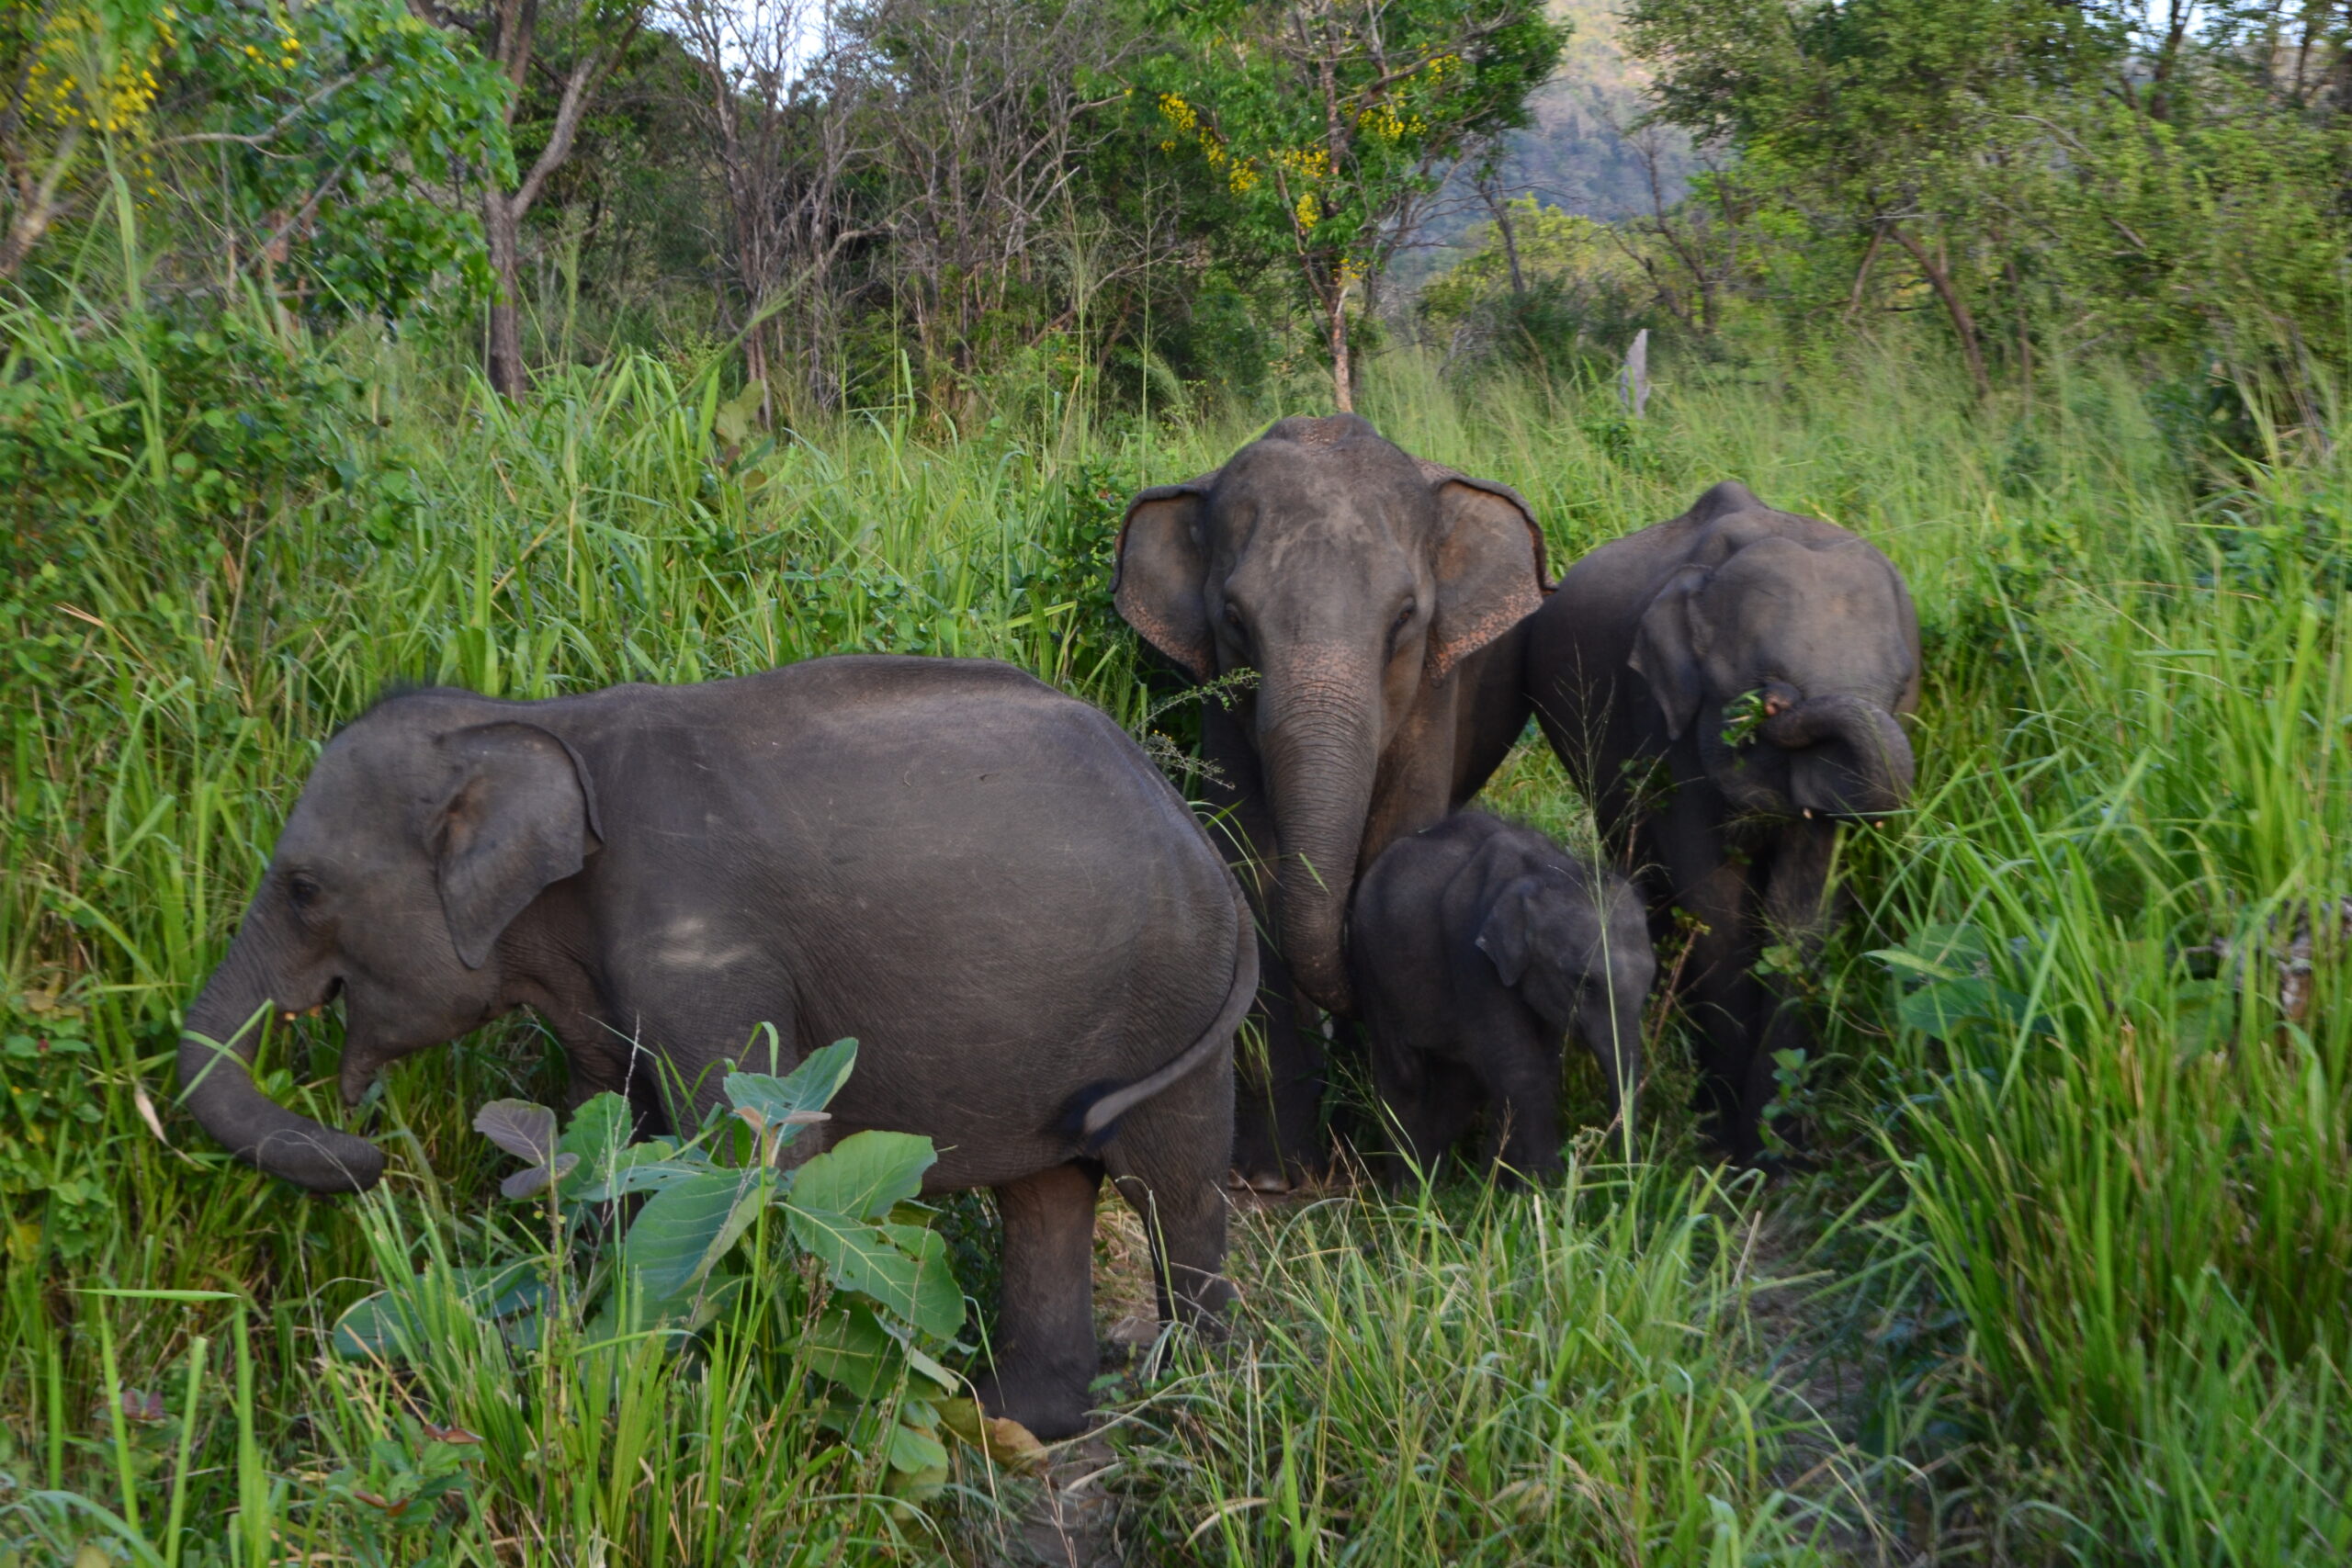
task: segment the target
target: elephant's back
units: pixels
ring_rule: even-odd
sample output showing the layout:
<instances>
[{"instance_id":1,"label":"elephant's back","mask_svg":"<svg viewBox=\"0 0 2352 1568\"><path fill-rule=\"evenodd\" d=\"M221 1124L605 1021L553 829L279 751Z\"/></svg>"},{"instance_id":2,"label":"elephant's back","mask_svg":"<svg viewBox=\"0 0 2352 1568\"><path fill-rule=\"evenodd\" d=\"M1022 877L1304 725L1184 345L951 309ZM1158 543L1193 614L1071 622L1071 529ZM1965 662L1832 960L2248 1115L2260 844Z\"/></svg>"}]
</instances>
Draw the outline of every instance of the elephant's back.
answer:
<instances>
[{"instance_id":1,"label":"elephant's back","mask_svg":"<svg viewBox=\"0 0 2352 1568\"><path fill-rule=\"evenodd\" d=\"M1141 1077L1173 1058L1216 1017L1231 983L1244 919L1231 874L1191 812L1131 739L1104 714L1007 667L961 660L831 660L822 680L807 682L763 777L764 864L746 868L742 885L776 900L805 1043L856 1034L872 1070L844 1091L842 1117L858 1122L869 1094L888 1096L892 1116L904 1115L910 1083L922 1081L921 1129L955 1142L965 1121L1044 1129L1083 1085Z\"/></svg>"}]
</instances>

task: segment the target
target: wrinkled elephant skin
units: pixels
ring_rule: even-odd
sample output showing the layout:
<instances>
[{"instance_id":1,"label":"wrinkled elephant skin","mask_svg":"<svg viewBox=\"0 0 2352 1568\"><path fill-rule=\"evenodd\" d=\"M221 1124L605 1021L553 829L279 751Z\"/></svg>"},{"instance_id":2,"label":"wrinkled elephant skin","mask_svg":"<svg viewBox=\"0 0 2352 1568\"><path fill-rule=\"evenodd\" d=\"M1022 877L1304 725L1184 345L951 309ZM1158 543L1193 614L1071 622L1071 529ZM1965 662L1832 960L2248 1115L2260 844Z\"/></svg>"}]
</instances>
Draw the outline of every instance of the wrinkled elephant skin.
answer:
<instances>
[{"instance_id":1,"label":"wrinkled elephant skin","mask_svg":"<svg viewBox=\"0 0 2352 1568\"><path fill-rule=\"evenodd\" d=\"M1351 918L1350 958L1371 1040L1374 1083L1400 1136L1391 1182L1415 1170L1430 1174L1481 1110L1487 1120L1487 1158L1512 1179L1549 1181L1563 1169L1557 1103L1562 1040L1574 1035L1600 1066L1612 1111L1629 1134L1634 1124L1644 1008L1657 968L1644 906L1630 882L1529 829L1464 810L1391 845L1359 882Z\"/></svg>"},{"instance_id":2,"label":"wrinkled elephant skin","mask_svg":"<svg viewBox=\"0 0 2352 1568\"><path fill-rule=\"evenodd\" d=\"M1757 969L1768 947L1786 943L1809 955L1828 923L1824 900L1840 823L1874 820L1907 807L1916 762L1900 716L1917 710L1921 670L1917 618L1902 575L1875 547L1833 524L1769 509L1738 483L1713 488L1683 515L1609 543L1579 560L1527 628L1526 679L1540 725L1594 810L1605 841L1645 882L1661 940L1668 908L1678 906L1697 922L1679 973L1682 999L1699 1032L1703 1104L1719 1142L1741 1160L1762 1152L1762 1113L1775 1091L1774 1054L1810 1043L1796 998Z\"/></svg>"},{"instance_id":3,"label":"wrinkled elephant skin","mask_svg":"<svg viewBox=\"0 0 2352 1568\"><path fill-rule=\"evenodd\" d=\"M1095 1362L1089 1298L1094 1190L1104 1173L1148 1215L1165 1311L1214 1326L1232 1294L1222 1272L1233 1034L1258 988L1251 917L1221 853L1139 749L1109 718L1008 667L974 660L842 657L697 686L635 686L532 703L430 690L385 699L324 747L224 961L188 1011L179 1061L187 1106L239 1158L318 1191L367 1189L384 1168L379 1149L276 1106L251 1078L256 1016L342 999L347 1026L342 1088L354 1100L380 1068L522 1006L539 1013L567 1051L575 1095L627 1093L645 1126L695 1127L718 1102L728 1065L770 1023L793 1058L841 1036L861 1043L826 1134L882 1127L929 1135L941 1149L926 1189L995 1188L1004 1223L1003 1306L989 1401L1045 1437L1082 1426Z\"/></svg>"},{"instance_id":4,"label":"wrinkled elephant skin","mask_svg":"<svg viewBox=\"0 0 2352 1568\"><path fill-rule=\"evenodd\" d=\"M1356 875L1394 839L1432 823L1476 791L1507 753L1526 721L1516 628L1543 602L1544 547L1539 528L1515 491L1410 457L1355 415L1282 420L1209 475L1142 491L1130 504L1119 541L1114 595L1119 611L1150 646L1195 683L1254 672L1203 708L1204 755L1214 770L1204 788L1235 839L1245 881L1272 940L1262 953L1266 1072L1246 1076L1238 1111L1237 1169L1254 1187L1278 1190L1317 1161L1321 1058L1312 1004L1351 1014L1344 921Z\"/></svg>"}]
</instances>

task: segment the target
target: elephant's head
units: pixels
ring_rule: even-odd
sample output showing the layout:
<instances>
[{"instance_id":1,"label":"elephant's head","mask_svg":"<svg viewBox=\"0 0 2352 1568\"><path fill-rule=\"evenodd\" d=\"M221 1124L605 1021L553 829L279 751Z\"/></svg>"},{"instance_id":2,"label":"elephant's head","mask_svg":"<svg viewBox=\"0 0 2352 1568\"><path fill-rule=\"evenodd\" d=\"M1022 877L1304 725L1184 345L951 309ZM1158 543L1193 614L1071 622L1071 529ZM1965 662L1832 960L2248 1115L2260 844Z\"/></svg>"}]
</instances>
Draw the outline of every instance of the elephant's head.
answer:
<instances>
[{"instance_id":1,"label":"elephant's head","mask_svg":"<svg viewBox=\"0 0 2352 1568\"><path fill-rule=\"evenodd\" d=\"M1131 502L1120 538L1114 595L1120 613L1148 642L1198 682L1248 668L1259 677L1236 705L1258 751L1277 842L1273 909L1283 953L1306 994L1333 1010L1350 1010L1342 946L1343 919L1360 862L1383 847L1365 840L1377 784L1399 766L1392 747L1420 698L1469 656L1527 616L1543 602L1543 537L1524 502L1508 488L1415 460L1354 415L1282 420L1217 470L1185 483L1146 490ZM1431 814L1444 809L1442 785Z\"/></svg>"},{"instance_id":2,"label":"elephant's head","mask_svg":"<svg viewBox=\"0 0 2352 1568\"><path fill-rule=\"evenodd\" d=\"M224 959L187 1012L178 1055L183 1100L209 1134L244 1162L315 1191L365 1190L381 1176L382 1154L372 1145L287 1111L261 1095L250 1073L260 1020L271 1010L298 1015L342 997L346 1026L340 1087L348 1104L389 1062L465 1033L514 1005L501 938L548 886L577 874L599 844L594 791L580 758L558 737L529 723L494 719L494 706L469 694L422 692L388 700L351 725L323 750Z\"/></svg>"},{"instance_id":3,"label":"elephant's head","mask_svg":"<svg viewBox=\"0 0 2352 1568\"><path fill-rule=\"evenodd\" d=\"M1770 511L1741 487L1726 483L1707 493L1690 515L1702 527L1690 558L1668 578L1641 614L1629 663L1645 680L1672 739L1692 729L1706 774L1741 812L1874 819L1906 805L1914 776L1913 749L1895 716L1916 708L1920 669L1917 620L1905 583L1894 565L1871 544L1829 525Z\"/></svg>"},{"instance_id":4,"label":"elephant's head","mask_svg":"<svg viewBox=\"0 0 2352 1568\"><path fill-rule=\"evenodd\" d=\"M1510 882L1495 900L1474 942L1499 975L1555 1032L1573 1036L1589 1051L1602 1070L1611 1109L1629 1128L1634 1124L1645 1004L1657 973L1645 905L1632 887L1620 880L1580 877L1549 864Z\"/></svg>"}]
</instances>

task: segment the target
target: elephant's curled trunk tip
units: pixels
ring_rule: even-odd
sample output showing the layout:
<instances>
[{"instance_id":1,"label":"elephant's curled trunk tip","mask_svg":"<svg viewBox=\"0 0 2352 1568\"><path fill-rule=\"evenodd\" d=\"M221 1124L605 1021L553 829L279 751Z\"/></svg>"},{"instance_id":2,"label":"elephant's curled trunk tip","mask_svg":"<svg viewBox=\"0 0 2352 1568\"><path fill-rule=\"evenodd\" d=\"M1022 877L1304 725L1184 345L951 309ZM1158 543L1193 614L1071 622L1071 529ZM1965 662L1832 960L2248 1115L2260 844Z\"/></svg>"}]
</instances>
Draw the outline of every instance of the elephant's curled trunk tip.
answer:
<instances>
[{"instance_id":1,"label":"elephant's curled trunk tip","mask_svg":"<svg viewBox=\"0 0 2352 1568\"><path fill-rule=\"evenodd\" d=\"M209 991L191 1010L177 1053L182 1101L209 1134L242 1162L317 1193L362 1192L380 1180L385 1162L382 1151L364 1139L329 1128L276 1104L261 1092L251 1076L252 1030L245 1025L262 1011L261 998L243 1010L218 1003Z\"/></svg>"}]
</instances>

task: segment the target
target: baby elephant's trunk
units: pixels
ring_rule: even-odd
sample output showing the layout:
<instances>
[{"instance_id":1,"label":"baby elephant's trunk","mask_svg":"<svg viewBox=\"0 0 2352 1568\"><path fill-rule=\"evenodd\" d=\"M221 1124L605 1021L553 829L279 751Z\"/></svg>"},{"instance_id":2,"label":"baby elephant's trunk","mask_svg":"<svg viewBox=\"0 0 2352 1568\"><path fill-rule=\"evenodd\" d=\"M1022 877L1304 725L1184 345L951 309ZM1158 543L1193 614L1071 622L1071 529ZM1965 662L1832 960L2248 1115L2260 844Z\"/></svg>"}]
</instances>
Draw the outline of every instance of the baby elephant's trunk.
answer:
<instances>
[{"instance_id":1,"label":"baby elephant's trunk","mask_svg":"<svg viewBox=\"0 0 2352 1568\"><path fill-rule=\"evenodd\" d=\"M287 990L272 985L255 953L256 939L242 930L229 953L187 1014L178 1056L182 1100L205 1129L238 1159L315 1192L365 1191L379 1179L384 1165L382 1151L362 1139L331 1129L272 1102L255 1085L251 1071L263 1016Z\"/></svg>"},{"instance_id":2,"label":"baby elephant's trunk","mask_svg":"<svg viewBox=\"0 0 2352 1568\"><path fill-rule=\"evenodd\" d=\"M1838 692L1805 699L1766 720L1757 732L1761 739L1791 753L1791 797L1799 808L1838 818L1877 818L1905 808L1915 778L1915 759L1907 737L1894 715L1860 696Z\"/></svg>"}]
</instances>

